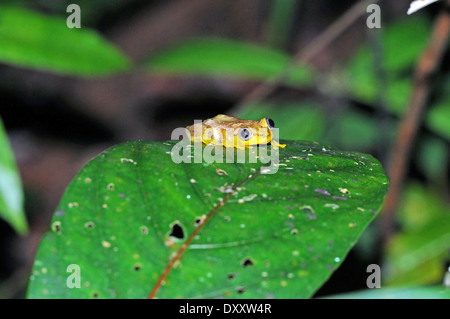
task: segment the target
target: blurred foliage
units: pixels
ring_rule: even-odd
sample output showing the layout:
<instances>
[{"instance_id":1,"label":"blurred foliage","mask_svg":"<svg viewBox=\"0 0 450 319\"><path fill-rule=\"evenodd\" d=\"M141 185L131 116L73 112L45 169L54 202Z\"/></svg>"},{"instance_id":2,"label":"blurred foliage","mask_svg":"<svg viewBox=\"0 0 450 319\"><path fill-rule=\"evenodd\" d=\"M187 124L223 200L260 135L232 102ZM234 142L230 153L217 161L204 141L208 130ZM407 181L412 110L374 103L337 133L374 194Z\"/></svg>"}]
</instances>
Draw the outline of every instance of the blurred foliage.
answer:
<instances>
[{"instance_id":1,"label":"blurred foliage","mask_svg":"<svg viewBox=\"0 0 450 319\"><path fill-rule=\"evenodd\" d=\"M358 100L366 103L371 106L376 106L378 97L382 96L386 100L389 111L396 115L403 114L410 98L412 87L412 79L415 64L428 42L428 38L431 30L431 25L426 17L422 15L417 15L394 23L382 28L381 31L369 31L373 32L382 32L383 62L382 68L386 76L386 92L378 92L377 77L374 66L372 49L367 45L362 47L352 60L347 67L346 74L349 84L349 90ZM450 135L450 88L445 90L444 95L436 105L432 105L430 113L425 118L425 124L433 131L449 139Z\"/></svg>"},{"instance_id":2,"label":"blurred foliage","mask_svg":"<svg viewBox=\"0 0 450 319\"><path fill-rule=\"evenodd\" d=\"M438 134L440 134L448 140L450 141L450 89L445 93L447 95L433 105L431 107L426 116L425 121L428 125L430 129Z\"/></svg>"},{"instance_id":3,"label":"blurred foliage","mask_svg":"<svg viewBox=\"0 0 450 319\"><path fill-rule=\"evenodd\" d=\"M289 36L290 30L295 13L295 8L297 4L302 1L296 0L272 0L272 7L270 11L270 15L268 24L267 41L269 45L273 47L282 49L286 47Z\"/></svg>"},{"instance_id":4,"label":"blurred foliage","mask_svg":"<svg viewBox=\"0 0 450 319\"><path fill-rule=\"evenodd\" d=\"M145 64L148 70L154 75L190 76L199 75L230 77L245 79L252 79L265 80L275 76L281 72L288 64L290 60L289 56L277 50L244 42L220 38L195 38L175 45L151 57ZM290 76L285 82L292 85L302 86L311 84L312 78L312 74L309 68L297 65L291 69Z\"/></svg>"},{"instance_id":5,"label":"blurred foliage","mask_svg":"<svg viewBox=\"0 0 450 319\"><path fill-rule=\"evenodd\" d=\"M440 139L433 137L425 137L420 142L418 146L418 165L420 170L427 178L438 186L444 186L448 177L448 165L450 157L448 144Z\"/></svg>"},{"instance_id":6,"label":"blurred foliage","mask_svg":"<svg viewBox=\"0 0 450 319\"><path fill-rule=\"evenodd\" d=\"M422 16L415 16L392 24L384 27L379 31L372 30L368 32L382 32L382 53L383 65L381 66L386 73L387 87L387 92L377 92L377 77L375 73L373 52L369 45L363 46L356 54L347 67L347 74L350 91L357 98L371 105L374 105L379 94L385 95L388 102L389 110L397 114L401 114L407 105L411 90L413 69L416 62L426 45L430 29L430 25L427 19Z\"/></svg>"},{"instance_id":7,"label":"blurred foliage","mask_svg":"<svg viewBox=\"0 0 450 319\"><path fill-rule=\"evenodd\" d=\"M22 234L26 232L28 227L26 222L23 204L23 193L22 186L19 174L14 160L14 156L9 145L8 139L1 120L0 118L0 198L0 217L6 220L17 232Z\"/></svg>"},{"instance_id":8,"label":"blurred foliage","mask_svg":"<svg viewBox=\"0 0 450 319\"><path fill-rule=\"evenodd\" d=\"M0 61L26 67L30 67L41 70L78 75L103 75L125 70L129 68L130 63L126 57L94 31L85 28L77 29L69 29L64 18L50 16L23 9L1 6L0 12Z\"/></svg>"},{"instance_id":9,"label":"blurred foliage","mask_svg":"<svg viewBox=\"0 0 450 319\"><path fill-rule=\"evenodd\" d=\"M339 114L337 122L333 120L330 124L330 130L325 138L329 144L330 143L337 145L343 149L364 150L369 150L374 149L378 141L378 126L374 117L362 112L356 111L358 110L348 109Z\"/></svg>"},{"instance_id":10,"label":"blurred foliage","mask_svg":"<svg viewBox=\"0 0 450 319\"><path fill-rule=\"evenodd\" d=\"M383 277L385 283L392 285L410 285L442 282L445 271L445 261L449 259L450 228L449 205L432 191L426 189L419 184L410 184L406 189L403 200L398 213L398 217L402 230L392 238L387 249L387 257L385 267L386 271Z\"/></svg>"}]
</instances>

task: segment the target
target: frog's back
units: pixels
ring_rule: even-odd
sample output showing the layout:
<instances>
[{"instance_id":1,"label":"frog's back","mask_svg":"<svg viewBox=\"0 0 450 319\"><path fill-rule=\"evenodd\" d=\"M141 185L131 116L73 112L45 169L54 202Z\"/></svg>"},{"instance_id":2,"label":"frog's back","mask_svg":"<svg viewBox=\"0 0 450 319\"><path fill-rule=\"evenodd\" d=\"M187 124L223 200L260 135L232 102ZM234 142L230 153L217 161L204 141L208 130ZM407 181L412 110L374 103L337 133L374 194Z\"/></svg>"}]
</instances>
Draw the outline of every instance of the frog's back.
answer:
<instances>
[{"instance_id":1,"label":"frog's back","mask_svg":"<svg viewBox=\"0 0 450 319\"><path fill-rule=\"evenodd\" d=\"M218 115L211 119L206 120L203 122L205 126L217 129L226 129L235 128L250 127L255 125L255 121L249 120L243 120L232 117L227 115L221 114Z\"/></svg>"}]
</instances>

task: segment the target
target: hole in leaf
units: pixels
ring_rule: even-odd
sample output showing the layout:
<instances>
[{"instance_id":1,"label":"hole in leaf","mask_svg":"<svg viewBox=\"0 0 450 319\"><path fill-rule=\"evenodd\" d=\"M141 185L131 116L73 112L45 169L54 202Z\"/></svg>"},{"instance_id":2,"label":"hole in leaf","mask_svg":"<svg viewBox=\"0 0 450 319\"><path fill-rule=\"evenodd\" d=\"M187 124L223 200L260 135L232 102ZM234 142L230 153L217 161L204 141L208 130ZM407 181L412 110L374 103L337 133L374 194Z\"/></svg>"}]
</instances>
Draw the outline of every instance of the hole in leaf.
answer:
<instances>
[{"instance_id":1,"label":"hole in leaf","mask_svg":"<svg viewBox=\"0 0 450 319\"><path fill-rule=\"evenodd\" d=\"M100 295L96 292L94 292L92 296L94 297L92 298L98 298L99 296Z\"/></svg>"},{"instance_id":2,"label":"hole in leaf","mask_svg":"<svg viewBox=\"0 0 450 319\"><path fill-rule=\"evenodd\" d=\"M143 267L139 264L136 264L133 268L134 271L138 271Z\"/></svg>"},{"instance_id":3,"label":"hole in leaf","mask_svg":"<svg viewBox=\"0 0 450 319\"><path fill-rule=\"evenodd\" d=\"M238 294L242 294L243 293L247 290L246 289L245 287L240 287L236 290Z\"/></svg>"},{"instance_id":4,"label":"hole in leaf","mask_svg":"<svg viewBox=\"0 0 450 319\"><path fill-rule=\"evenodd\" d=\"M53 232L57 234L61 234L62 229L61 224L61 222L60 221L56 221L52 224L51 228Z\"/></svg>"},{"instance_id":5,"label":"hole in leaf","mask_svg":"<svg viewBox=\"0 0 450 319\"><path fill-rule=\"evenodd\" d=\"M184 238L184 233L183 229L179 223L177 222L176 222L171 225L171 230L169 234L169 237L174 237L172 238L180 239L180 240Z\"/></svg>"},{"instance_id":6,"label":"hole in leaf","mask_svg":"<svg viewBox=\"0 0 450 319\"><path fill-rule=\"evenodd\" d=\"M227 275L227 279L231 280L235 278L236 275L233 273L231 273Z\"/></svg>"},{"instance_id":7,"label":"hole in leaf","mask_svg":"<svg viewBox=\"0 0 450 319\"><path fill-rule=\"evenodd\" d=\"M242 265L243 267L247 267L252 266L254 265L254 261L251 259L249 258L245 258L247 259L243 260Z\"/></svg>"},{"instance_id":8,"label":"hole in leaf","mask_svg":"<svg viewBox=\"0 0 450 319\"><path fill-rule=\"evenodd\" d=\"M200 225L204 220L206 217L206 215L203 215L199 217L196 217L194 224L195 227L196 225L196 227Z\"/></svg>"}]
</instances>

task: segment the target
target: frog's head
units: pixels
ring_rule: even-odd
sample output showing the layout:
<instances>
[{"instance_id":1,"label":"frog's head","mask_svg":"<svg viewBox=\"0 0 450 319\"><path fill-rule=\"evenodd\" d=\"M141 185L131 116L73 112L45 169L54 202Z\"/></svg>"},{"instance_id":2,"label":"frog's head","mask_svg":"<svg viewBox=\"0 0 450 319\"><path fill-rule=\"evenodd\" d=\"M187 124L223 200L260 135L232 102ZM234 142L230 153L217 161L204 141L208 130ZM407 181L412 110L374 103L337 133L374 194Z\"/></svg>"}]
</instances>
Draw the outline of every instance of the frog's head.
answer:
<instances>
[{"instance_id":1,"label":"frog's head","mask_svg":"<svg viewBox=\"0 0 450 319\"><path fill-rule=\"evenodd\" d=\"M245 127L241 127L238 132L238 136L239 142L243 142L246 145L250 145L267 144L271 142L273 134L272 130L273 130L275 124L273 120L268 118L264 118L259 121L255 121L251 124Z\"/></svg>"}]
</instances>

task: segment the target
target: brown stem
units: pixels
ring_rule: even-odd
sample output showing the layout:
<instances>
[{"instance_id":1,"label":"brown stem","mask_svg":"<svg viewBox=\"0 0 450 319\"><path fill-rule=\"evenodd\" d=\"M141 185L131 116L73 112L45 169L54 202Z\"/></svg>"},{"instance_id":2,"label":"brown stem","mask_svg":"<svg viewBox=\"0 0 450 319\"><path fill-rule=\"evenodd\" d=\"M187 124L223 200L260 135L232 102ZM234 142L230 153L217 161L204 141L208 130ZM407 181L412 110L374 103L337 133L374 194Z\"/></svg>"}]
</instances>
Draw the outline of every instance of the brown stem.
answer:
<instances>
[{"instance_id":1,"label":"brown stem","mask_svg":"<svg viewBox=\"0 0 450 319\"><path fill-rule=\"evenodd\" d=\"M447 0L442 11L437 18L428 45L423 54L416 67L414 78L412 95L411 95L408 108L401 122L397 138L392 152L388 174L390 178L390 189L385 201L381 219L382 235L382 240L384 244L386 243L393 233L395 212L397 208L404 180L408 169L410 152L421 123L422 118L430 91L431 76L435 73L439 66L448 42L450 31L450 0Z\"/></svg>"},{"instance_id":2,"label":"brown stem","mask_svg":"<svg viewBox=\"0 0 450 319\"><path fill-rule=\"evenodd\" d=\"M211 210L203 220L195 229L182 246L178 250L175 255L171 258L168 264L161 275L149 294L148 299L155 299L156 295L166 278L174 267L175 263L181 259L183 254L197 234L208 221L215 213L220 207L222 207L237 190L241 186L246 182L252 177L256 175L254 174L250 175L239 183L238 185L234 187L232 191Z\"/></svg>"}]
</instances>

